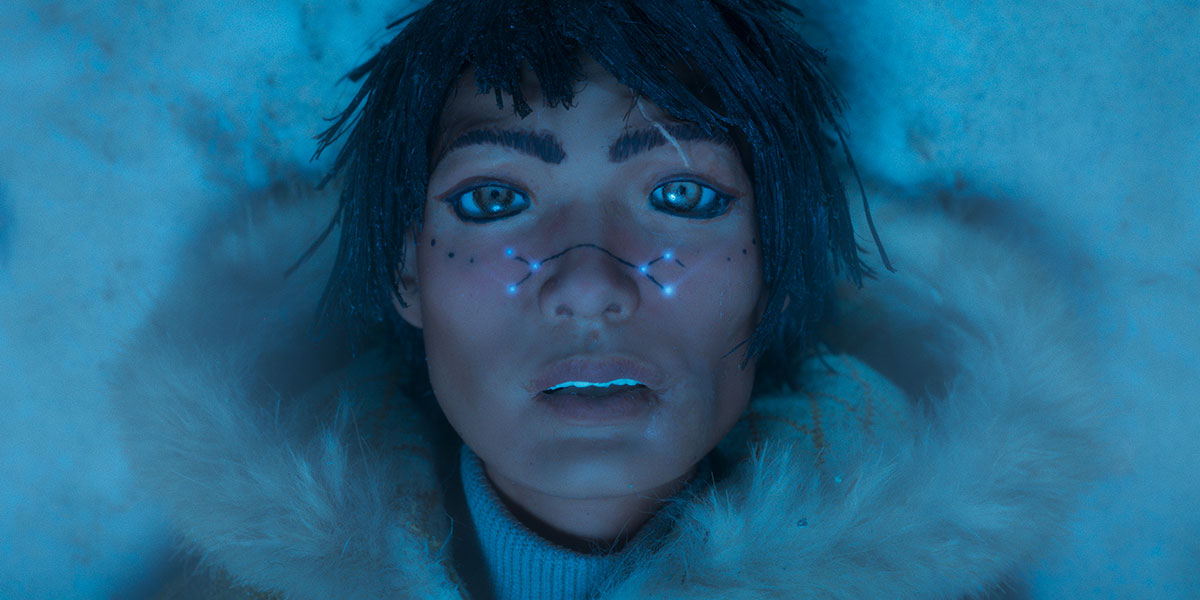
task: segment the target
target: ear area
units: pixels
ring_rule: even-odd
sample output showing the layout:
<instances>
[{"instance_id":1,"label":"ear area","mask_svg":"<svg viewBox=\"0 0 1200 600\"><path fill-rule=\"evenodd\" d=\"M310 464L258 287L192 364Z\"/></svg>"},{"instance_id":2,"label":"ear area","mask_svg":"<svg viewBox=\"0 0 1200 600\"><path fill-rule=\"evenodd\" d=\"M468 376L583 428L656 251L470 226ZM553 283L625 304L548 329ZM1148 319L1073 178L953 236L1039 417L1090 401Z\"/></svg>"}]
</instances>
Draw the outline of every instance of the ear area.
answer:
<instances>
[{"instance_id":1,"label":"ear area","mask_svg":"<svg viewBox=\"0 0 1200 600\"><path fill-rule=\"evenodd\" d=\"M754 322L756 323L760 321L765 313L768 304L770 293L769 289L764 286L760 291L754 311ZM779 310L786 311L791 302L791 293L785 295L783 307Z\"/></svg>"},{"instance_id":2,"label":"ear area","mask_svg":"<svg viewBox=\"0 0 1200 600\"><path fill-rule=\"evenodd\" d=\"M403 263L398 266L398 290L393 290L392 299L393 307L404 321L416 328L422 329L421 299L417 263L417 245L415 241L415 231L409 230L405 235L405 250Z\"/></svg>"}]
</instances>

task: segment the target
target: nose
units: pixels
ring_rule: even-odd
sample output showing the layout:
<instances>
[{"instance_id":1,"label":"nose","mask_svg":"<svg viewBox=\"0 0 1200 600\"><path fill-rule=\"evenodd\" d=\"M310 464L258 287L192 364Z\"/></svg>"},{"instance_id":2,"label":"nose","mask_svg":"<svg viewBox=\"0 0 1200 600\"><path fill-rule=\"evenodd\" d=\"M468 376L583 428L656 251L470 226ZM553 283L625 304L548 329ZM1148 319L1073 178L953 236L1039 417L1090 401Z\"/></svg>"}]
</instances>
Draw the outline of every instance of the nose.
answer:
<instances>
[{"instance_id":1,"label":"nose","mask_svg":"<svg viewBox=\"0 0 1200 600\"><path fill-rule=\"evenodd\" d=\"M589 243L579 243L564 249L551 261L546 261L549 273L542 283L539 293L539 304L543 315L553 323L568 320L602 322L614 324L629 319L637 309L640 301L637 284L633 277L633 272L627 260L600 245Z\"/></svg>"}]
</instances>

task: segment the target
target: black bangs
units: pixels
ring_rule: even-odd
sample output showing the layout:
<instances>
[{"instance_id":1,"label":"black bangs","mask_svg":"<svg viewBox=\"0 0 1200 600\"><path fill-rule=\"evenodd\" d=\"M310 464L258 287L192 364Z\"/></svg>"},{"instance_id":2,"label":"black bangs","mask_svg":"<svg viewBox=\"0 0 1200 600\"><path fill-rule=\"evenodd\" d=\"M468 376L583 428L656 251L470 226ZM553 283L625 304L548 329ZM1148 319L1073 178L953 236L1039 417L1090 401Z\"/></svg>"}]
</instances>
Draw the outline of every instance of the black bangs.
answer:
<instances>
[{"instance_id":1,"label":"black bangs","mask_svg":"<svg viewBox=\"0 0 1200 600\"><path fill-rule=\"evenodd\" d=\"M734 139L754 185L764 280L770 292L765 313L746 345L743 363L768 351L791 352L810 346L839 271L858 284L868 271L859 259L838 167L830 155L844 136L836 119L841 109L840 99L822 74L823 56L800 39L791 22L800 14L784 2L767 0L492 0L485 2L436 0L403 20L396 37L349 77L364 82L356 97L320 137L318 153L344 136L345 142L328 177L343 176L343 189L337 213L314 249L339 222L342 226L337 260L321 303L321 320L346 320L362 330L386 324L405 331L391 305L407 234L421 225L430 149L448 92L467 68L472 67L479 92L494 94L501 109L507 95L517 115L526 116L533 101L569 106L583 74L582 60L589 57L634 92L679 119ZM542 98L527 98L521 82L528 71L536 78Z\"/></svg>"},{"instance_id":2,"label":"black bangs","mask_svg":"<svg viewBox=\"0 0 1200 600\"><path fill-rule=\"evenodd\" d=\"M502 0L485 9L491 16L489 25L478 33L470 44L466 63L475 68L474 77L480 93L494 92L498 107L503 108L503 95L511 96L515 113L522 117L530 113L529 103L521 86L523 71L527 66L537 80L542 95L541 99L548 107L571 103L576 83L583 79L578 40L563 26L572 16L563 10L569 3L563 3L563 8L551 2L532 2L517 0Z\"/></svg>"}]
</instances>

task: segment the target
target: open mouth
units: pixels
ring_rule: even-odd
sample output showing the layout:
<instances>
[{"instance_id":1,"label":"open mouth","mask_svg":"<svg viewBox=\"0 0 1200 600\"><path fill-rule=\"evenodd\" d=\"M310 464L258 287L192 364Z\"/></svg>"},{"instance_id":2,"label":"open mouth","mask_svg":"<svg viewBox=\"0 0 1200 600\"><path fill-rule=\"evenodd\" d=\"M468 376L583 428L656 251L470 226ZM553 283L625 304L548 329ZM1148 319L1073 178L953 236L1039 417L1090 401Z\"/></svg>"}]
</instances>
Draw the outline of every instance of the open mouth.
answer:
<instances>
[{"instance_id":1,"label":"open mouth","mask_svg":"<svg viewBox=\"0 0 1200 600\"><path fill-rule=\"evenodd\" d=\"M539 400L559 417L576 424L601 425L636 419L645 414L658 404L658 396L651 388L637 380L621 378L603 382L567 381L546 388L539 395Z\"/></svg>"},{"instance_id":2,"label":"open mouth","mask_svg":"<svg viewBox=\"0 0 1200 600\"><path fill-rule=\"evenodd\" d=\"M585 397L605 397L648 389L647 386L636 380L624 378L602 382L568 381L560 383L543 390L544 395L575 395Z\"/></svg>"},{"instance_id":3,"label":"open mouth","mask_svg":"<svg viewBox=\"0 0 1200 600\"><path fill-rule=\"evenodd\" d=\"M625 423L639 423L649 415L659 410L663 403L660 395L669 387L660 371L644 362L620 356L600 357L577 356L549 364L526 389L535 391L535 400L540 407L568 426L610 426Z\"/></svg>"}]
</instances>

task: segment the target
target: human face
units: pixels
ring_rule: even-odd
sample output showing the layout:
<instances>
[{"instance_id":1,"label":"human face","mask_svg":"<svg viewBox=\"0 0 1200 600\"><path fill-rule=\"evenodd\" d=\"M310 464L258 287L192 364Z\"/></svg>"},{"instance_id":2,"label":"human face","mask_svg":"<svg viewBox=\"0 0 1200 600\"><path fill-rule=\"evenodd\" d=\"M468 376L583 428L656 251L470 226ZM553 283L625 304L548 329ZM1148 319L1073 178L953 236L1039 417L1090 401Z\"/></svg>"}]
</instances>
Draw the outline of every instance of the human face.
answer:
<instances>
[{"instance_id":1,"label":"human face","mask_svg":"<svg viewBox=\"0 0 1200 600\"><path fill-rule=\"evenodd\" d=\"M570 108L536 105L524 120L513 113L509 101L499 110L493 94L478 94L470 71L461 78L444 108L439 139L435 146L422 227L400 278L409 308L399 309L403 318L423 330L431 385L445 416L499 486L560 498L601 498L652 493L684 478L733 426L749 400L755 366L739 369L742 351L730 352L751 333L765 302L751 183L732 145L706 138L636 95L592 62ZM603 382L633 379L648 387L598 400L563 391L544 395L544 388L567 381ZM526 77L527 98L540 98L535 81ZM656 135L661 144L637 144Z\"/></svg>"}]
</instances>

